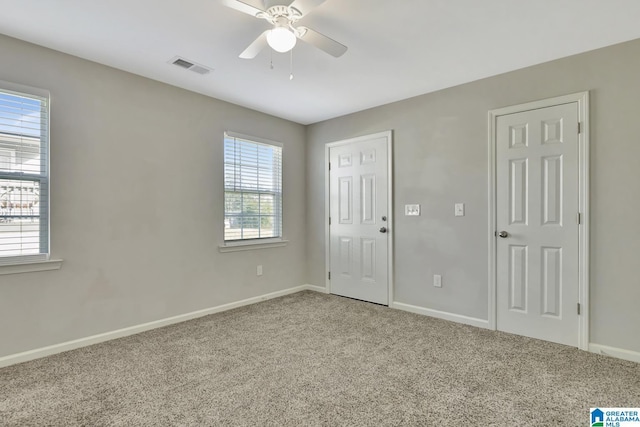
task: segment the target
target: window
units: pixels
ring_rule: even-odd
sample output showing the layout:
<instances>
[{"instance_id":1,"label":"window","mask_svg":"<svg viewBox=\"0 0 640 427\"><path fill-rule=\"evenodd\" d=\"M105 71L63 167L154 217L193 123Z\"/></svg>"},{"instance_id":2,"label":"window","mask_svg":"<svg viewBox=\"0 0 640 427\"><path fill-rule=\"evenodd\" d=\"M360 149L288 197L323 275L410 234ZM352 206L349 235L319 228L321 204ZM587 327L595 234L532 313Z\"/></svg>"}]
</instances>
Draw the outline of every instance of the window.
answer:
<instances>
[{"instance_id":1,"label":"window","mask_svg":"<svg viewBox=\"0 0 640 427\"><path fill-rule=\"evenodd\" d=\"M224 235L225 243L251 240L256 242L265 241L261 239L282 239L282 148L280 144L226 132L224 140L224 188L225 192L224 215Z\"/></svg>"},{"instance_id":2,"label":"window","mask_svg":"<svg viewBox=\"0 0 640 427\"><path fill-rule=\"evenodd\" d=\"M48 160L49 146L49 94L45 91L0 82L0 265L5 265L48 260L49 253L49 164Z\"/></svg>"}]
</instances>

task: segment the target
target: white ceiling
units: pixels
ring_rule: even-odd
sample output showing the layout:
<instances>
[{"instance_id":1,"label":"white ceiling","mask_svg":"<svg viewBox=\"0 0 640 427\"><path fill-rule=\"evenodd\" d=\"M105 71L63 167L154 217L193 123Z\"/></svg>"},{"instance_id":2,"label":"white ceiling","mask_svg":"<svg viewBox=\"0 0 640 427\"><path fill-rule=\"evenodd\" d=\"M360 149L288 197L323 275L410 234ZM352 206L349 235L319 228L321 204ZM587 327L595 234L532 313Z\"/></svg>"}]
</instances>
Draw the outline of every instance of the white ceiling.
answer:
<instances>
[{"instance_id":1,"label":"white ceiling","mask_svg":"<svg viewBox=\"0 0 640 427\"><path fill-rule=\"evenodd\" d=\"M300 123L308 124L539 63L640 37L640 0L327 0L299 22L349 46L345 55L337 59L300 41L294 50L294 81L289 80L289 54L273 54L274 70L269 68L270 54L268 49L252 60L239 60L238 56L269 24L227 7L219 0L0 0L0 33L21 39ZM176 54L216 70L204 76L167 64Z\"/></svg>"}]
</instances>

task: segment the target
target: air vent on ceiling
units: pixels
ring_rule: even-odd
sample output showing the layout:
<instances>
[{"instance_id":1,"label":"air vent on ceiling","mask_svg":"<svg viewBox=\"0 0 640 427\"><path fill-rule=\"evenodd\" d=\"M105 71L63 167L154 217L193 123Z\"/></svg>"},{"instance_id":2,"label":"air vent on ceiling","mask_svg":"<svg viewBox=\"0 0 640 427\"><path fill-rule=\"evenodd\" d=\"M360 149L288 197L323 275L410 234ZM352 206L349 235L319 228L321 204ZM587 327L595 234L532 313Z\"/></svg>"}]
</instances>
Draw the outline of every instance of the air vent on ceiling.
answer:
<instances>
[{"instance_id":1,"label":"air vent on ceiling","mask_svg":"<svg viewBox=\"0 0 640 427\"><path fill-rule=\"evenodd\" d=\"M194 64L193 66L188 69L199 74L208 74L211 70L202 66L196 65Z\"/></svg>"},{"instance_id":2,"label":"air vent on ceiling","mask_svg":"<svg viewBox=\"0 0 640 427\"><path fill-rule=\"evenodd\" d=\"M184 58L176 56L168 62L169 63L196 73L203 75L210 73L214 69L198 64L197 64L192 61L187 60Z\"/></svg>"}]
</instances>

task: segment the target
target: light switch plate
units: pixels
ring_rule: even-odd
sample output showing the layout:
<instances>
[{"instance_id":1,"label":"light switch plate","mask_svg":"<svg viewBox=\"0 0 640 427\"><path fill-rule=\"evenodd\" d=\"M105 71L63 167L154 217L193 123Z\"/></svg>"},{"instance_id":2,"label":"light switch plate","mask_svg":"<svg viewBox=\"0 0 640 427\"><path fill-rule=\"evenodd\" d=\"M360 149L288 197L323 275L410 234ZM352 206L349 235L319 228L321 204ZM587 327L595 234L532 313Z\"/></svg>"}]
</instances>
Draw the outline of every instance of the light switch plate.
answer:
<instances>
[{"instance_id":1,"label":"light switch plate","mask_svg":"<svg viewBox=\"0 0 640 427\"><path fill-rule=\"evenodd\" d=\"M438 274L435 274L433 277L433 286L436 287L442 287L442 276Z\"/></svg>"},{"instance_id":2,"label":"light switch plate","mask_svg":"<svg viewBox=\"0 0 640 427\"><path fill-rule=\"evenodd\" d=\"M465 208L464 203L456 203L455 206L454 212L455 216L464 216L465 214Z\"/></svg>"},{"instance_id":3,"label":"light switch plate","mask_svg":"<svg viewBox=\"0 0 640 427\"><path fill-rule=\"evenodd\" d=\"M406 204L405 207L405 216L419 216L420 214L420 205L418 204Z\"/></svg>"}]
</instances>

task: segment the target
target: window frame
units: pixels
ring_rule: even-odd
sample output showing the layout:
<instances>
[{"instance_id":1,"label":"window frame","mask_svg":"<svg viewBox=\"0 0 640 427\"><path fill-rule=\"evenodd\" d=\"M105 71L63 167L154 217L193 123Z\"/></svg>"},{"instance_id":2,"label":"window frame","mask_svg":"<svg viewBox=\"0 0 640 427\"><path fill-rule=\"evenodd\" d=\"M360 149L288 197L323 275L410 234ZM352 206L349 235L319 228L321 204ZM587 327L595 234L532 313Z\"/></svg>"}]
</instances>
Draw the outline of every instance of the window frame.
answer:
<instances>
[{"instance_id":1,"label":"window frame","mask_svg":"<svg viewBox=\"0 0 640 427\"><path fill-rule=\"evenodd\" d=\"M38 182L40 190L39 217L40 253L31 255L0 256L0 275L37 271L51 270L60 268L62 260L51 260L50 224L50 138L51 112L51 93L46 90L0 80L0 92L22 96L33 99L38 99L46 104L41 111L45 113L41 119L42 130L40 136L40 149L42 158L39 173L9 172L0 172L0 179L34 182Z\"/></svg>"},{"instance_id":2,"label":"window frame","mask_svg":"<svg viewBox=\"0 0 640 427\"><path fill-rule=\"evenodd\" d=\"M280 171L280 186L279 201L280 205L279 210L280 214L279 223L279 236L275 237L257 238L248 238L229 240L225 240L225 228L226 210L225 203L223 203L222 213L223 217L222 226L222 242L219 246L220 252L229 252L285 246L289 242L284 237L284 199L283 195L284 155L284 148L281 142L230 131L225 131L223 136L222 173L223 198L226 203L225 172L225 140L228 138L238 139L253 143L281 148ZM260 191L255 194L261 194ZM252 193L248 190L247 193Z\"/></svg>"}]
</instances>

